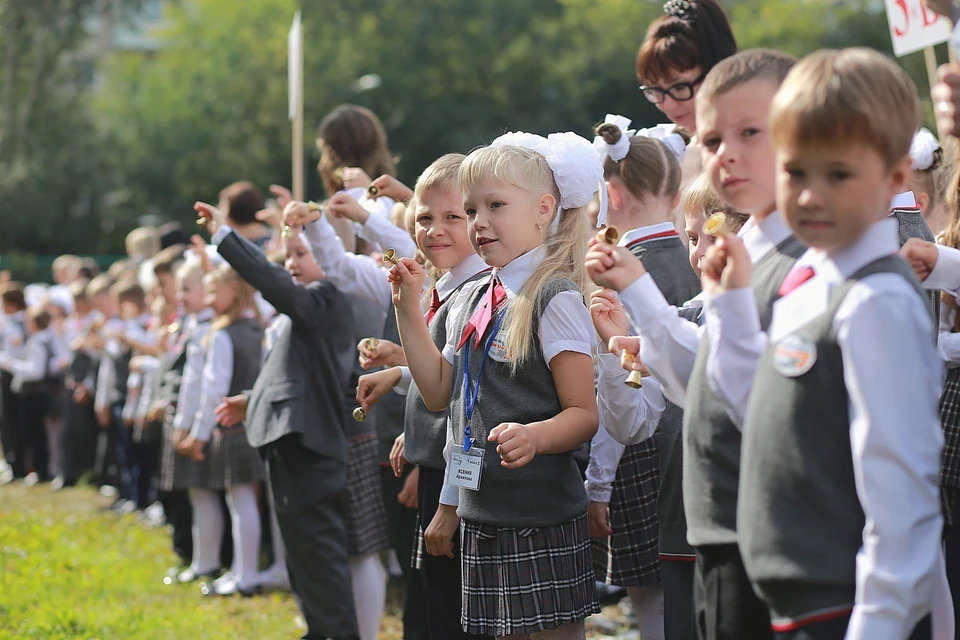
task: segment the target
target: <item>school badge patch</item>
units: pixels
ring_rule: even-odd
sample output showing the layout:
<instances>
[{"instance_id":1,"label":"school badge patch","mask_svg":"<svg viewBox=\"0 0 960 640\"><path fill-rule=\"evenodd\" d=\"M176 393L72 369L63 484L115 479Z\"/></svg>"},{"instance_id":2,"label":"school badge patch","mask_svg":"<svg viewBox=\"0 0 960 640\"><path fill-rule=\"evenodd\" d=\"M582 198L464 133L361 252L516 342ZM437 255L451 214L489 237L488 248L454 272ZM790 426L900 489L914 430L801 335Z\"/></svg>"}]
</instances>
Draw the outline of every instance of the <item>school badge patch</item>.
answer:
<instances>
[{"instance_id":1,"label":"school badge patch","mask_svg":"<svg viewBox=\"0 0 960 640\"><path fill-rule=\"evenodd\" d=\"M815 363L817 358L816 345L810 338L797 334L791 334L778 341L774 349L773 362L775 370L786 377L798 377L809 371Z\"/></svg>"}]
</instances>

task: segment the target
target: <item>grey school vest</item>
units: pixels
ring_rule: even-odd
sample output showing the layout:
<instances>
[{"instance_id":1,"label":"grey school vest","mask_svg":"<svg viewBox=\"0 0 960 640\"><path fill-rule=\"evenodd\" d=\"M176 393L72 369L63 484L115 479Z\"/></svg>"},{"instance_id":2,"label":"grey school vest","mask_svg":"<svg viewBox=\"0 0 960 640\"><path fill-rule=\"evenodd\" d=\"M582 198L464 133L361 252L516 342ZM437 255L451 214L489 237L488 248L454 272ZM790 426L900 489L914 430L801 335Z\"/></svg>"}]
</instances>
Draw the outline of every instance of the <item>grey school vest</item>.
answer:
<instances>
[{"instance_id":1,"label":"grey school vest","mask_svg":"<svg viewBox=\"0 0 960 640\"><path fill-rule=\"evenodd\" d=\"M832 290L827 311L789 335L807 339L792 347L805 350L815 347L815 361L809 371L790 377L779 372L774 363L778 347L769 343L759 363L743 433L743 463L738 515L740 547L748 574L775 616L792 619L814 612L853 606L856 589L856 555L861 547L865 518L856 490L850 441L849 400L843 373L843 361L833 321L848 291L860 280L874 273L895 273L905 278L923 299L923 291L907 263L894 254L871 263ZM792 346L780 340L781 352Z\"/></svg>"},{"instance_id":2,"label":"grey school vest","mask_svg":"<svg viewBox=\"0 0 960 640\"><path fill-rule=\"evenodd\" d=\"M667 400L665 410L660 419L655 437L627 448L640 448L656 451L659 457L661 479L658 494L659 546L660 553L666 556L691 556L694 552L687 541L687 532L682 489L682 437L683 409ZM701 290L701 283L690 265L688 252L678 237L669 237L628 245L632 253L643 261L644 266L669 304L679 308L683 303L699 294Z\"/></svg>"},{"instance_id":3,"label":"grey school vest","mask_svg":"<svg viewBox=\"0 0 960 640\"><path fill-rule=\"evenodd\" d=\"M565 279L554 279L545 286L534 314L531 355L513 374L510 363L488 357L483 374L476 408L472 417L471 430L477 446L485 449L480 488L477 492L461 488L458 515L470 521L508 527L540 527L561 524L584 515L588 502L582 477L571 452L537 455L530 463L520 469L506 469L501 466L495 443L486 443L488 432L503 422L531 423L551 418L562 411L551 373L544 361L539 336L540 317L550 300L561 291L579 291L574 283ZM462 445L465 422L463 373L466 349L471 349L469 364L471 386L476 384L483 351L472 350L474 343L469 341L458 353L453 366L451 403L449 408L455 440ZM484 284L472 289L466 309L474 310L489 286ZM459 324L458 335L462 333L471 313L465 312ZM496 317L500 317L506 310L501 308Z\"/></svg>"},{"instance_id":4,"label":"grey school vest","mask_svg":"<svg viewBox=\"0 0 960 640\"><path fill-rule=\"evenodd\" d=\"M441 470L445 468L443 450L447 440L447 427L448 413L447 409L437 412L433 412L426 408L416 384L412 380L407 395L404 425L404 456L410 463ZM442 351L447 341L446 324L451 304L443 304L437 312L429 327L430 333L437 348Z\"/></svg>"},{"instance_id":5,"label":"grey school vest","mask_svg":"<svg viewBox=\"0 0 960 640\"><path fill-rule=\"evenodd\" d=\"M261 368L264 331L262 323L258 319L244 317L237 320L224 329L230 338L233 345L233 370L229 392L229 396L234 396L253 388Z\"/></svg>"},{"instance_id":6,"label":"grey school vest","mask_svg":"<svg viewBox=\"0 0 960 640\"><path fill-rule=\"evenodd\" d=\"M683 429L683 488L689 543L695 547L704 545L733 544L737 543L736 524L737 496L740 464L741 432L728 415L723 403L714 395L708 384L706 370L711 338L708 325L699 347L687 389L687 400ZM773 303L779 298L778 291L785 277L805 249L797 239L790 237L758 261L753 269L753 287L762 330L767 330L771 319Z\"/></svg>"},{"instance_id":7,"label":"grey school vest","mask_svg":"<svg viewBox=\"0 0 960 640\"><path fill-rule=\"evenodd\" d=\"M931 242L935 242L935 238L924 217L921 210L917 208L893 209L889 215L897 219L898 223L899 242L901 247L905 244L907 240L914 237ZM933 328L936 336L940 314L940 292L936 290L924 290L923 295L934 320Z\"/></svg>"}]
</instances>

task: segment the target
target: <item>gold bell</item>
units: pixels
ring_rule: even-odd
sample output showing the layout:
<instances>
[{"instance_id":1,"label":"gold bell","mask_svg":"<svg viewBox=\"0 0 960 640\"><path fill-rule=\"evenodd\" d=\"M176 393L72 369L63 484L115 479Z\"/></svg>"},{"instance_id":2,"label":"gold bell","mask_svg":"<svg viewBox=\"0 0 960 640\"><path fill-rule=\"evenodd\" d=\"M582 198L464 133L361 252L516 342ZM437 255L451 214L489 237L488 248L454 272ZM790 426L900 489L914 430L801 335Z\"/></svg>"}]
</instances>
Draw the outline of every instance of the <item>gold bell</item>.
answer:
<instances>
[{"instance_id":1,"label":"gold bell","mask_svg":"<svg viewBox=\"0 0 960 640\"><path fill-rule=\"evenodd\" d=\"M196 221L197 226L204 227L206 227L207 223L207 218L200 216Z\"/></svg>"},{"instance_id":2,"label":"gold bell","mask_svg":"<svg viewBox=\"0 0 960 640\"><path fill-rule=\"evenodd\" d=\"M290 236L291 234L291 227L288 225L284 225L284 226L282 230L281 235L282 238L286 238Z\"/></svg>"},{"instance_id":3,"label":"gold bell","mask_svg":"<svg viewBox=\"0 0 960 640\"><path fill-rule=\"evenodd\" d=\"M179 331L181 325L177 322L175 321L168 325L167 330L168 334L174 334Z\"/></svg>"},{"instance_id":4,"label":"gold bell","mask_svg":"<svg viewBox=\"0 0 960 640\"><path fill-rule=\"evenodd\" d=\"M369 199L376 200L379 195L379 188L375 185L370 185L367 190L367 195Z\"/></svg>"},{"instance_id":5,"label":"gold bell","mask_svg":"<svg viewBox=\"0 0 960 640\"><path fill-rule=\"evenodd\" d=\"M309 210L312 211L321 211L322 209L322 205L314 201L308 201L307 204Z\"/></svg>"},{"instance_id":6,"label":"gold bell","mask_svg":"<svg viewBox=\"0 0 960 640\"><path fill-rule=\"evenodd\" d=\"M344 177L344 171L342 167L335 170L334 169L333 175L334 179L338 181L342 182Z\"/></svg>"},{"instance_id":7,"label":"gold bell","mask_svg":"<svg viewBox=\"0 0 960 640\"><path fill-rule=\"evenodd\" d=\"M391 263L395 265L399 264L399 260L396 254L395 249L389 247L384 253L382 258L383 262L387 263Z\"/></svg>"},{"instance_id":8,"label":"gold bell","mask_svg":"<svg viewBox=\"0 0 960 640\"><path fill-rule=\"evenodd\" d=\"M375 337L370 337L365 340L366 346L369 351L374 352L377 350L379 343L379 339Z\"/></svg>"},{"instance_id":9,"label":"gold bell","mask_svg":"<svg viewBox=\"0 0 960 640\"><path fill-rule=\"evenodd\" d=\"M634 370L629 373L625 383L626 386L636 389L642 388L642 375L640 370ZM636 361L636 357L631 354L625 354L625 360L632 362Z\"/></svg>"},{"instance_id":10,"label":"gold bell","mask_svg":"<svg viewBox=\"0 0 960 640\"><path fill-rule=\"evenodd\" d=\"M610 245L614 245L618 242L620 235L618 229L613 226L607 226L596 233L596 238L599 242Z\"/></svg>"},{"instance_id":11,"label":"gold bell","mask_svg":"<svg viewBox=\"0 0 960 640\"><path fill-rule=\"evenodd\" d=\"M367 414L365 410L361 407L356 407L353 411L352 415L355 421L359 422L363 422L367 418Z\"/></svg>"},{"instance_id":12,"label":"gold bell","mask_svg":"<svg viewBox=\"0 0 960 640\"><path fill-rule=\"evenodd\" d=\"M722 235L727 231L729 223L728 216L722 212L717 212L708 217L703 226L703 230L704 234L715 237Z\"/></svg>"}]
</instances>

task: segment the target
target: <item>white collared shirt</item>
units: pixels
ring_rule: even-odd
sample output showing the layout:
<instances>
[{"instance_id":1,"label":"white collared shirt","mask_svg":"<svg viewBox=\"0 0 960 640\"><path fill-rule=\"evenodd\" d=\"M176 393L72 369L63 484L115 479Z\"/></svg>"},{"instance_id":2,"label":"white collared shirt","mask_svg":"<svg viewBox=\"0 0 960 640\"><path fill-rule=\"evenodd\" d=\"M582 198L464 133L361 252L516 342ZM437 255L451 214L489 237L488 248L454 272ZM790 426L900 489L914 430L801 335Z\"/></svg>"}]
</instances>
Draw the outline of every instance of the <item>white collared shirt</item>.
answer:
<instances>
[{"instance_id":1,"label":"white collared shirt","mask_svg":"<svg viewBox=\"0 0 960 640\"><path fill-rule=\"evenodd\" d=\"M450 314L459 316L462 306L467 303L467 296L456 296L450 298L466 281L478 274L490 268L477 253L473 253L443 274L436 282L435 288L442 304L451 304ZM408 367L400 366L401 378L393 390L401 395L407 395L412 378Z\"/></svg>"},{"instance_id":2,"label":"white collared shirt","mask_svg":"<svg viewBox=\"0 0 960 640\"><path fill-rule=\"evenodd\" d=\"M176 413L173 424L175 429L187 431L191 430L199 407L202 390L204 366L206 361L207 351L205 344L213 314L212 310L206 309L194 316L188 317L185 331L189 332L187 337L186 356L181 384L179 389Z\"/></svg>"},{"instance_id":3,"label":"white collared shirt","mask_svg":"<svg viewBox=\"0 0 960 640\"><path fill-rule=\"evenodd\" d=\"M50 360L47 345L51 343L52 335L49 330L42 330L31 335L27 338L24 348L20 351L19 356L11 356L5 353L0 354L0 368L12 373L11 389L16 392L20 391L23 384L42 381L46 376L52 373L50 369L52 364Z\"/></svg>"},{"instance_id":4,"label":"white collared shirt","mask_svg":"<svg viewBox=\"0 0 960 640\"><path fill-rule=\"evenodd\" d=\"M952 639L953 620L940 545L942 522L939 497L940 454L943 442L937 411L942 372L929 336L929 312L908 281L894 273L870 274L853 286L833 318L843 359L843 375L849 398L850 434L857 491L866 519L862 546L857 556L857 600L847 632L847 638L905 637L919 620L932 610L936 639L947 624ZM897 252L899 245L895 219L876 222L854 245L832 254L810 249L799 259L797 266L812 266L817 274L774 305L768 337L760 334L752 288L740 289L717 297L711 327L722 326L724 339L747 344L739 352L753 352L757 335L774 342L827 311L831 290L874 260ZM716 359L714 375L748 390L753 378L742 379L742 369L727 370L728 359ZM735 407L734 420L743 419L744 407Z\"/></svg>"},{"instance_id":5,"label":"white collared shirt","mask_svg":"<svg viewBox=\"0 0 960 640\"><path fill-rule=\"evenodd\" d=\"M196 439L203 442L209 441L217 424L215 410L224 397L228 396L232 381L234 358L233 342L226 330L220 329L213 333L208 347L202 372L201 392L191 427L190 434Z\"/></svg>"},{"instance_id":6,"label":"white collared shirt","mask_svg":"<svg viewBox=\"0 0 960 640\"><path fill-rule=\"evenodd\" d=\"M669 221L640 227L628 231L619 239L618 246L625 246L638 239L663 233L677 233L674 223Z\"/></svg>"},{"instance_id":7,"label":"white collared shirt","mask_svg":"<svg viewBox=\"0 0 960 640\"><path fill-rule=\"evenodd\" d=\"M890 210L896 209L915 208L919 207L915 198L915 194L911 191L907 191L895 195L890 204Z\"/></svg>"}]
</instances>

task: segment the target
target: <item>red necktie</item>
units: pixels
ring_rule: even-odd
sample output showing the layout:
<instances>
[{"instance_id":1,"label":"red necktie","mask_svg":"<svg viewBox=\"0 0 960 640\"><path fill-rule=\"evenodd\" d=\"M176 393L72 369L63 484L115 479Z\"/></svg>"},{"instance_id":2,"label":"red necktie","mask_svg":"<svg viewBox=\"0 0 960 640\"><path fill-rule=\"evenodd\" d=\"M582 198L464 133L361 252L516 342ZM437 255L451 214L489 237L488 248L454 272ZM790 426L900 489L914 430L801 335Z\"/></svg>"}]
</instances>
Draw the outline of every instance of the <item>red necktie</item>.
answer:
<instances>
[{"instance_id":1,"label":"red necktie","mask_svg":"<svg viewBox=\"0 0 960 640\"><path fill-rule=\"evenodd\" d=\"M436 288L433 288L431 302L425 318L427 324L429 325L440 308L443 303L440 299Z\"/></svg>"},{"instance_id":2,"label":"red necktie","mask_svg":"<svg viewBox=\"0 0 960 640\"><path fill-rule=\"evenodd\" d=\"M472 334L476 334L475 348L479 349L480 344L496 310L506 298L506 292L499 280L494 275L481 304L474 312L464 329L457 350L463 347Z\"/></svg>"},{"instance_id":3,"label":"red necktie","mask_svg":"<svg viewBox=\"0 0 960 640\"><path fill-rule=\"evenodd\" d=\"M779 290L779 295L782 297L787 295L812 278L815 274L814 268L808 266L796 267L788 273Z\"/></svg>"}]
</instances>

